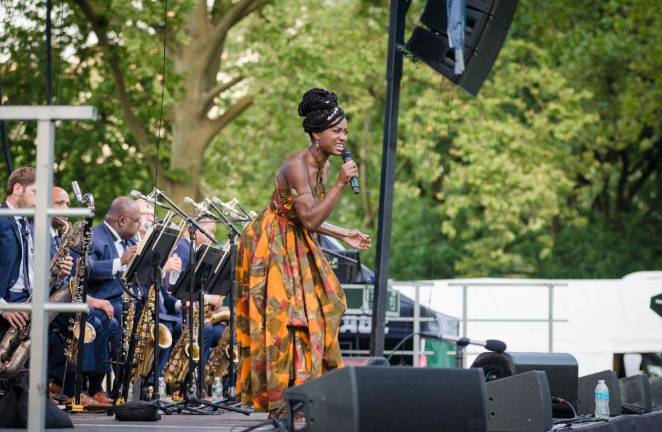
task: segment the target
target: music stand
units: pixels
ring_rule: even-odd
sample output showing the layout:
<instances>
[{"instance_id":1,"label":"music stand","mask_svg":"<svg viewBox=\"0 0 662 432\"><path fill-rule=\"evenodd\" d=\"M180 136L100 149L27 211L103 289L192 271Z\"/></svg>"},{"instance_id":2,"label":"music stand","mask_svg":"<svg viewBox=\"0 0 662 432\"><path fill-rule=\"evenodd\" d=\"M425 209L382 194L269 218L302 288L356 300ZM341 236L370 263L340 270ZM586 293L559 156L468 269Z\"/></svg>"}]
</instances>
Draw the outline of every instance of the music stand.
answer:
<instances>
[{"instance_id":1,"label":"music stand","mask_svg":"<svg viewBox=\"0 0 662 432\"><path fill-rule=\"evenodd\" d=\"M230 256L230 250L229 245L227 242L218 257L217 261L214 265L211 277L203 288L205 293L215 295L226 296L230 290L231 286L229 262Z\"/></svg>"},{"instance_id":2,"label":"music stand","mask_svg":"<svg viewBox=\"0 0 662 432\"><path fill-rule=\"evenodd\" d=\"M179 231L175 228L161 224L156 224L147 232L145 240L141 242L135 255L129 264L123 280L131 281L131 285L135 284L146 292L141 296L146 299L149 288L153 283L156 293L154 300L154 329L153 352L154 357L152 371L154 375L155 399L156 405L162 408L158 386L158 365L160 349L159 345L158 330L160 322L160 299L162 283L162 268L168 259L179 237ZM125 362L124 369L124 378L122 396L126 401L128 394L128 383L133 363L133 352ZM131 342L135 344L137 322L134 317ZM143 314L147 306L143 304Z\"/></svg>"},{"instance_id":3,"label":"music stand","mask_svg":"<svg viewBox=\"0 0 662 432\"><path fill-rule=\"evenodd\" d=\"M207 285L207 282L212 275L216 262L223 251L215 247L208 245L202 245L195 253L195 270L194 289L193 293L194 297L198 295L203 287ZM171 294L180 300L187 301L190 296L190 285L191 274L189 266L185 267L182 272L175 285L171 288Z\"/></svg>"}]
</instances>

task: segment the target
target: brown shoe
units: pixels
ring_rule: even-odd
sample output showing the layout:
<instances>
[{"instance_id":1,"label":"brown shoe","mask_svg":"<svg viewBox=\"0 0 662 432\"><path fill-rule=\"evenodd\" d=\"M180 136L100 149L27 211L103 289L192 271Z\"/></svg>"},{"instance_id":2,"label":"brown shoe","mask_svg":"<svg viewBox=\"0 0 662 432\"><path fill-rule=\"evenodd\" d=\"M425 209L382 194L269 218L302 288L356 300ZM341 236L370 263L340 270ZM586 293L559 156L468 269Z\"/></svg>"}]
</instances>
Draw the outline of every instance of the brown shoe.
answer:
<instances>
[{"instance_id":1,"label":"brown shoe","mask_svg":"<svg viewBox=\"0 0 662 432\"><path fill-rule=\"evenodd\" d=\"M80 396L80 402L83 406L102 407L111 407L113 403L105 403L99 402L94 399L86 393L82 392ZM71 398L69 401L70 405L74 403L75 398Z\"/></svg>"},{"instance_id":2,"label":"brown shoe","mask_svg":"<svg viewBox=\"0 0 662 432\"><path fill-rule=\"evenodd\" d=\"M58 385L51 381L50 383L49 381L48 387L49 393L52 395L61 395L62 393L62 387Z\"/></svg>"},{"instance_id":3,"label":"brown shoe","mask_svg":"<svg viewBox=\"0 0 662 432\"><path fill-rule=\"evenodd\" d=\"M101 391L94 394L92 398L96 401L100 403L112 405L113 401L107 394L106 392Z\"/></svg>"}]
</instances>

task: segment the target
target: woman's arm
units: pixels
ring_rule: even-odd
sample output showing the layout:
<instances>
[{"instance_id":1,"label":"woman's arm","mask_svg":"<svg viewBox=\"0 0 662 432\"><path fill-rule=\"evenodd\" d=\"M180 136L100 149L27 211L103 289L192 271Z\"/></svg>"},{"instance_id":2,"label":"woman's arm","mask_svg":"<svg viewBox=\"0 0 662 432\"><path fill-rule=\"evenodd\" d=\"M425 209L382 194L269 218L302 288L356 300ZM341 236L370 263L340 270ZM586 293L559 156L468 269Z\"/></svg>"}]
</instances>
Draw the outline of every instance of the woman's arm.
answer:
<instances>
[{"instance_id":1,"label":"woman's arm","mask_svg":"<svg viewBox=\"0 0 662 432\"><path fill-rule=\"evenodd\" d=\"M328 217L340 198L343 189L353 175L356 175L356 165L351 161L344 164L341 168L338 180L327 192L325 196L319 203L315 204L313 193L310 186L308 170L304 160L300 158L296 158L287 162L285 168L285 174L286 180L290 189L295 189L297 193L294 199L294 207L300 220L305 228L310 231L317 231L322 224Z\"/></svg>"}]
</instances>

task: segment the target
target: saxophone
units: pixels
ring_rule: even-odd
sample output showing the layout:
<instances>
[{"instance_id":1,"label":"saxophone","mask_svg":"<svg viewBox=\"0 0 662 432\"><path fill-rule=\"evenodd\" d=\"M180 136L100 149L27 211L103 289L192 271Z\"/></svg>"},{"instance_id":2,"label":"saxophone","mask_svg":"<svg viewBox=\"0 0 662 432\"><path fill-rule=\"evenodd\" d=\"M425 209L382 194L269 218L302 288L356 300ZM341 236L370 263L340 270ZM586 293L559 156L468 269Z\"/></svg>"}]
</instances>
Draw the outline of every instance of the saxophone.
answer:
<instances>
[{"instance_id":1,"label":"saxophone","mask_svg":"<svg viewBox=\"0 0 662 432\"><path fill-rule=\"evenodd\" d=\"M30 345L30 323L22 328L10 327L5 334L0 342L0 378L12 378L23 368L29 357ZM50 268L49 287L58 279L62 259L69 254L71 247L84 241L85 221L78 221L72 226L66 221L59 249L51 261ZM58 303L70 302L73 296L70 286L65 285L50 296L49 302ZM50 313L48 319L49 324L56 317L57 313Z\"/></svg>"},{"instance_id":2,"label":"saxophone","mask_svg":"<svg viewBox=\"0 0 662 432\"><path fill-rule=\"evenodd\" d=\"M230 338L230 328L228 325L225 329L217 346L213 348L207 363L205 366L205 376L207 385L213 385L215 377L219 377L223 378L227 375L230 363L230 354L229 350ZM236 345L234 348L234 358L236 363L238 357L238 351Z\"/></svg>"},{"instance_id":3,"label":"saxophone","mask_svg":"<svg viewBox=\"0 0 662 432\"><path fill-rule=\"evenodd\" d=\"M153 346L155 334L154 325L154 303L156 295L156 286L152 285L149 289L147 300L138 323L138 335L139 339L136 345L135 351L136 369L137 374L144 379L149 375L154 358L154 351ZM168 349L172 344L172 336L169 330L163 323L159 323L158 334L158 341L160 349Z\"/></svg>"},{"instance_id":4,"label":"saxophone","mask_svg":"<svg viewBox=\"0 0 662 432\"><path fill-rule=\"evenodd\" d=\"M78 348L79 346L78 339L80 335L80 314L77 314L75 319L70 319L71 326L68 328L70 336L67 340L67 347L65 347L65 355L70 363L75 364L78 360ZM70 279L69 286L72 298L72 302L78 303L82 303L82 294L80 286L84 279L85 270L84 256L77 259L76 274ZM85 320L84 341L85 344L93 342L96 338L96 333L93 325Z\"/></svg>"},{"instance_id":5,"label":"saxophone","mask_svg":"<svg viewBox=\"0 0 662 432\"><path fill-rule=\"evenodd\" d=\"M164 375L164 381L168 384L180 384L184 382L189 369L189 327L191 323L187 321L184 325L182 335L178 340L165 366ZM193 313L193 331L194 335L193 348L193 354L192 358L194 362L200 361L200 348L195 338L198 333L199 311L197 308Z\"/></svg>"}]
</instances>

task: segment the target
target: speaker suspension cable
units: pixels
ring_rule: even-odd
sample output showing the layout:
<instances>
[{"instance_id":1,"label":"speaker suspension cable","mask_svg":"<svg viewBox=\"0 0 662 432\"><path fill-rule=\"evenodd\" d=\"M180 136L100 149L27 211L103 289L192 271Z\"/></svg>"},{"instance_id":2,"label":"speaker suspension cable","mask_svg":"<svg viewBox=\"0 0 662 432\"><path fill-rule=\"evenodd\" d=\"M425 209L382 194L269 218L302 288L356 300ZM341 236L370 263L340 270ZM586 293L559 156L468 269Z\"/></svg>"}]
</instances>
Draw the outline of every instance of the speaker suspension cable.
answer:
<instances>
[{"instance_id":1,"label":"speaker suspension cable","mask_svg":"<svg viewBox=\"0 0 662 432\"><path fill-rule=\"evenodd\" d=\"M157 136L157 142L155 166L154 172L153 189L154 191L158 186L158 181L160 162L160 148L162 135L163 121L163 115L164 97L166 78L166 60L167 38L167 30L168 32L167 23L168 0L164 0L164 13L163 18L164 22L163 41L162 66L161 91L160 107ZM154 206L154 220L156 220L156 206Z\"/></svg>"}]
</instances>

